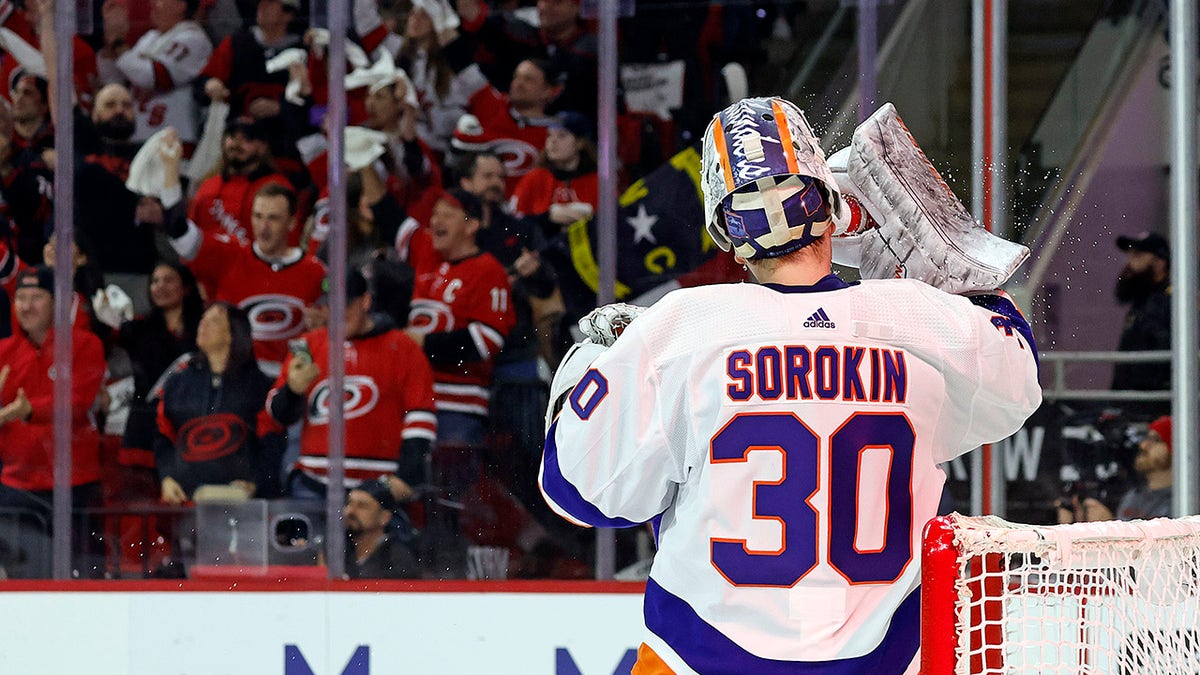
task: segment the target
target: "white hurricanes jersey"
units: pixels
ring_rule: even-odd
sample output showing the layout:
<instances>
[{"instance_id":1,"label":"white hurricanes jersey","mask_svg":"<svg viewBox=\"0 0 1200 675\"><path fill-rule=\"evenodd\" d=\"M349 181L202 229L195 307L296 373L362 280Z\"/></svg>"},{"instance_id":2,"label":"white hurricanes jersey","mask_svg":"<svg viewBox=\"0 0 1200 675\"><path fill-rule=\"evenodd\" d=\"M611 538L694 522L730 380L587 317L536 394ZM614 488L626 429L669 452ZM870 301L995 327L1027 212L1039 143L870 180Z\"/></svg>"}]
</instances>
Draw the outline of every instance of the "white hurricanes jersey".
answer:
<instances>
[{"instance_id":1,"label":"white hurricanes jersey","mask_svg":"<svg viewBox=\"0 0 1200 675\"><path fill-rule=\"evenodd\" d=\"M174 127L184 143L196 142L199 123L198 107L193 96L191 84L204 68L213 52L211 42L199 24L191 20L180 22L164 33L153 29L145 33L134 46L117 59L116 66L132 85L137 106L137 125L133 140L143 141L163 128ZM163 89L168 80L171 88Z\"/></svg>"},{"instance_id":2,"label":"white hurricanes jersey","mask_svg":"<svg viewBox=\"0 0 1200 675\"><path fill-rule=\"evenodd\" d=\"M574 358L593 359L548 432L540 479L548 503L564 517L591 526L619 526L654 521L659 545L646 590L646 644L676 673L903 673L919 648L919 558L922 527L936 512L945 477L937 464L1014 433L1041 402L1035 351L1025 321L1005 298L989 295L988 309L912 280L867 281L848 286L830 275L811 288L733 284L673 291L633 321L611 349L588 345Z\"/></svg>"}]
</instances>

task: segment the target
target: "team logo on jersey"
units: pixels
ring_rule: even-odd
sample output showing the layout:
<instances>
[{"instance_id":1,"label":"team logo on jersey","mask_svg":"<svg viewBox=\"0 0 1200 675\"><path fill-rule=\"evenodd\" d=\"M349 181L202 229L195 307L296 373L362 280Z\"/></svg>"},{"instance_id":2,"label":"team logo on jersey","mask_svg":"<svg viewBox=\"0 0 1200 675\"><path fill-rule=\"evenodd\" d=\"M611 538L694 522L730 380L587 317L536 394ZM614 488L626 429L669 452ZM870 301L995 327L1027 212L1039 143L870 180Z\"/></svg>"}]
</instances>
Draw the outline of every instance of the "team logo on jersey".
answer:
<instances>
[{"instance_id":1,"label":"team logo on jersey","mask_svg":"<svg viewBox=\"0 0 1200 675\"><path fill-rule=\"evenodd\" d=\"M489 149L501 158L506 170L506 175L512 177L522 176L529 172L535 166L541 150L523 141L515 139L501 139L491 143Z\"/></svg>"},{"instance_id":2,"label":"team logo on jersey","mask_svg":"<svg viewBox=\"0 0 1200 675\"><path fill-rule=\"evenodd\" d=\"M258 341L276 341L289 339L297 336L303 331L304 307L303 301L293 296L277 294L262 294L248 297L240 302L239 306L247 312L251 325L253 340Z\"/></svg>"},{"instance_id":3,"label":"team logo on jersey","mask_svg":"<svg viewBox=\"0 0 1200 675\"><path fill-rule=\"evenodd\" d=\"M803 326L807 328L825 328L832 329L836 327L835 323L832 321L823 308L820 308L804 321Z\"/></svg>"},{"instance_id":4,"label":"team logo on jersey","mask_svg":"<svg viewBox=\"0 0 1200 675\"><path fill-rule=\"evenodd\" d=\"M176 442L183 460L190 463L212 461L234 453L245 444L248 434L247 426L241 418L231 413L218 413L189 420L179 429Z\"/></svg>"},{"instance_id":5,"label":"team logo on jersey","mask_svg":"<svg viewBox=\"0 0 1200 675\"><path fill-rule=\"evenodd\" d=\"M455 327L453 314L449 306L444 303L429 299L413 299L410 310L409 319L409 327L423 334L452 331Z\"/></svg>"},{"instance_id":6,"label":"team logo on jersey","mask_svg":"<svg viewBox=\"0 0 1200 675\"><path fill-rule=\"evenodd\" d=\"M326 196L318 200L314 208L313 229L310 236L310 241L323 242L327 240L331 227L331 223L329 205L329 200Z\"/></svg>"},{"instance_id":7,"label":"team logo on jersey","mask_svg":"<svg viewBox=\"0 0 1200 675\"><path fill-rule=\"evenodd\" d=\"M344 419L349 420L364 416L376 408L380 397L378 387L372 377L360 375L346 375L344 379L343 398ZM308 420L314 424L325 424L329 423L331 390L329 380L325 379L318 383L309 396L308 409Z\"/></svg>"}]
</instances>

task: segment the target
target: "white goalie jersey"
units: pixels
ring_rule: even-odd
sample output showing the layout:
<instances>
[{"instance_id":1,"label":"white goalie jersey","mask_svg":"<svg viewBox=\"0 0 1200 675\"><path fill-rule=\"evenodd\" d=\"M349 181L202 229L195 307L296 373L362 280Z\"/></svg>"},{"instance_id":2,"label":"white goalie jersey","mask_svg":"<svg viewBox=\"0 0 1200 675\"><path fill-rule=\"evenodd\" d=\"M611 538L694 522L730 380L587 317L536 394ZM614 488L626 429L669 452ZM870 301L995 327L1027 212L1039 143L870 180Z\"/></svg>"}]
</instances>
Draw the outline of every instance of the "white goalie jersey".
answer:
<instances>
[{"instance_id":1,"label":"white goalie jersey","mask_svg":"<svg viewBox=\"0 0 1200 675\"><path fill-rule=\"evenodd\" d=\"M624 526L653 521L659 544L645 595L646 648L675 673L901 673L909 669L919 649L919 558L922 527L935 514L945 479L937 464L1013 434L1040 403L1036 350L1028 325L1005 296L992 295L970 298L950 295L914 280L867 281L849 285L831 275L812 287L736 284L675 290L636 318L609 349L585 344L561 369L581 374L548 430L539 483L550 506L567 519L590 526Z\"/></svg>"}]
</instances>

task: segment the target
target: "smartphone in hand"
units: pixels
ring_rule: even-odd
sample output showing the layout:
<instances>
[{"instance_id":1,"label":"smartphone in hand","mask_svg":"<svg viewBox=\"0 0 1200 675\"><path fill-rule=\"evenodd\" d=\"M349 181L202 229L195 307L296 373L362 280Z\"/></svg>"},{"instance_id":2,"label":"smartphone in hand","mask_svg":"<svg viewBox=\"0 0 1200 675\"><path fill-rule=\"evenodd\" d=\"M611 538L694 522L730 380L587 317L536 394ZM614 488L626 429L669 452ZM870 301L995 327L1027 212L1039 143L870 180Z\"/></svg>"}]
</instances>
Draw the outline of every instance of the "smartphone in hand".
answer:
<instances>
[{"instance_id":1,"label":"smartphone in hand","mask_svg":"<svg viewBox=\"0 0 1200 675\"><path fill-rule=\"evenodd\" d=\"M296 338L288 341L289 350L294 358L302 355L307 357L310 362L313 360L309 346L306 340L302 338Z\"/></svg>"}]
</instances>

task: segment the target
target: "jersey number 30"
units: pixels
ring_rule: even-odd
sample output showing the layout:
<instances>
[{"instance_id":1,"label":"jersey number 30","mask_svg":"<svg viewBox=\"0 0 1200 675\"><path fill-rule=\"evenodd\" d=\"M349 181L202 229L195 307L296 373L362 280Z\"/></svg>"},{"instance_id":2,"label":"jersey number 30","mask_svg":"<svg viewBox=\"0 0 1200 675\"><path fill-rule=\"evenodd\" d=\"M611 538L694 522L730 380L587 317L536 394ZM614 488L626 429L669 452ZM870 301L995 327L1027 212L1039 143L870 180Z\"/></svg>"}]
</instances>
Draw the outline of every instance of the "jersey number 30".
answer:
<instances>
[{"instance_id":1,"label":"jersey number 30","mask_svg":"<svg viewBox=\"0 0 1200 675\"><path fill-rule=\"evenodd\" d=\"M779 452L783 459L783 477L773 482L755 482L753 488L753 518L779 521L782 543L777 551L751 551L746 540L711 538L711 563L735 586L791 587L817 566L822 537L827 541L827 562L851 583L882 583L896 580L912 558L911 530L913 526L911 485L915 432L905 415L892 413L854 413L829 438L829 469L822 471L820 450L822 439L791 413L748 413L735 416L711 441L711 464L745 462L753 451ZM890 458L886 481L886 518L882 548L863 552L856 547L861 455L868 449L886 449ZM828 533L821 533L820 515L811 502L823 478L828 488Z\"/></svg>"}]
</instances>

